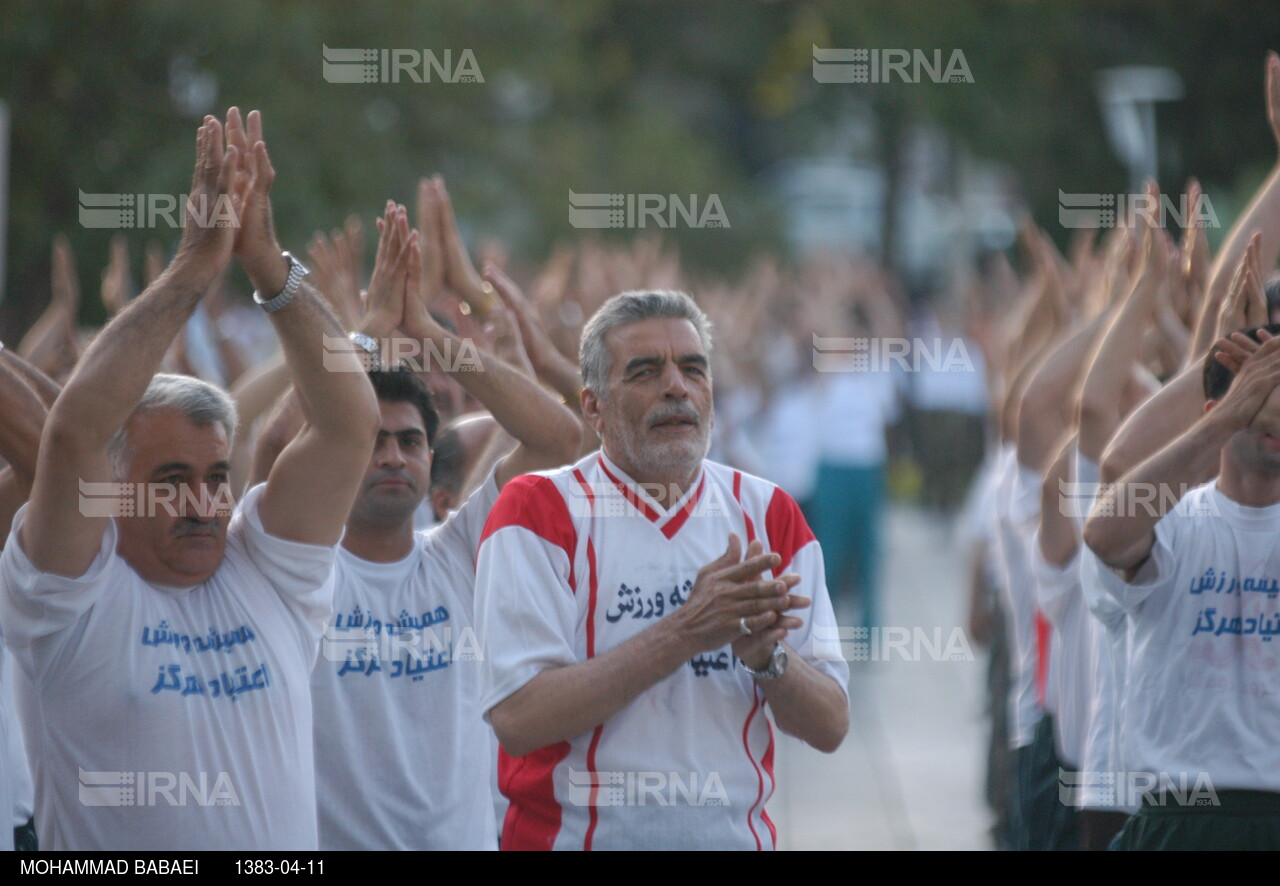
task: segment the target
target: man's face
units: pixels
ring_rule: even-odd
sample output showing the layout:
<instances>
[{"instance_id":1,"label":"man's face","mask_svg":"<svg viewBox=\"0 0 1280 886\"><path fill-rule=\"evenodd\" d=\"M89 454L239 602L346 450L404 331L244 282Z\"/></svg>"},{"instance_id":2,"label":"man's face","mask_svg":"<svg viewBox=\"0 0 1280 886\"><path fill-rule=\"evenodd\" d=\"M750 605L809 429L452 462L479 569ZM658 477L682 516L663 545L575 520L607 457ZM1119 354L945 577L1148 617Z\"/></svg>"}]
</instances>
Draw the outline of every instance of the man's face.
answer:
<instances>
[{"instance_id":1,"label":"man's face","mask_svg":"<svg viewBox=\"0 0 1280 886\"><path fill-rule=\"evenodd\" d=\"M601 438L605 452L638 482L686 482L691 480L709 448L713 416L713 395L708 357L691 321L673 318L653 318L614 328L604 336L612 358L604 397L586 391L583 401L584 415Z\"/></svg>"},{"instance_id":2,"label":"man's face","mask_svg":"<svg viewBox=\"0 0 1280 886\"><path fill-rule=\"evenodd\" d=\"M144 492L133 496L142 513L118 518L118 552L146 581L172 587L188 587L204 582L218 569L224 556L227 526L232 502L229 481L229 442L222 424L196 424L175 409L158 409L132 416L127 423L128 459L123 480Z\"/></svg>"},{"instance_id":3,"label":"man's face","mask_svg":"<svg viewBox=\"0 0 1280 886\"><path fill-rule=\"evenodd\" d=\"M431 456L424 424L418 408L410 402L388 402L379 400L381 423L374 449L350 519L386 525L395 525L410 519L428 491L430 481Z\"/></svg>"}]
</instances>

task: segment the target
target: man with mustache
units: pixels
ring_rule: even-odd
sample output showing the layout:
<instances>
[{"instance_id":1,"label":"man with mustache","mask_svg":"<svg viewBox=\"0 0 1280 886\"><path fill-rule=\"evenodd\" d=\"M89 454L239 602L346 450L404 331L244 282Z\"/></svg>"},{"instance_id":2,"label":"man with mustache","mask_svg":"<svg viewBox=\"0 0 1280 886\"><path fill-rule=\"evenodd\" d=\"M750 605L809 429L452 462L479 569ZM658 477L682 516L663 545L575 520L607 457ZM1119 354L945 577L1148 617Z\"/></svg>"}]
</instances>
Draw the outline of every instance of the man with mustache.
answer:
<instances>
[{"instance_id":1,"label":"man with mustache","mask_svg":"<svg viewBox=\"0 0 1280 886\"><path fill-rule=\"evenodd\" d=\"M486 351L476 349L480 364L420 366L448 374L483 405L516 443L456 512L430 531L414 532L414 517L430 486L432 455L439 419L423 380L406 368L377 369L369 373L382 415L373 450L349 516L332 577L334 611L312 679L318 811L321 849L491 850L497 847L492 788L496 750L478 705L480 660L484 654L473 628L474 556L488 512L505 482L520 473L569 463L578 453L582 429L574 414L534 380ZM463 341L443 328L426 310L421 284L421 254L402 207L393 207L386 216L362 334L399 352L397 341L412 341L435 354L461 354ZM290 437L297 428L275 427L265 437Z\"/></svg>"},{"instance_id":2,"label":"man with mustache","mask_svg":"<svg viewBox=\"0 0 1280 886\"><path fill-rule=\"evenodd\" d=\"M377 426L377 404L352 349L322 350L324 336L346 338L332 313L305 280L306 269L276 243L269 193L274 177L257 111L244 122L233 107L225 125L207 116L199 129L196 164L181 243L169 268L98 334L50 411L44 426L30 500L17 514L0 562L0 625L21 670L19 694L37 790L37 828L41 847L54 850L313 849L317 846L309 675L332 604L323 586ZM166 350L235 254L280 338L308 426L278 459L267 483L250 490L232 514L227 471L236 413L226 393L196 379L155 374Z\"/></svg>"},{"instance_id":3,"label":"man with mustache","mask_svg":"<svg viewBox=\"0 0 1280 886\"><path fill-rule=\"evenodd\" d=\"M713 418L709 320L688 295L676 292L627 292L608 300L586 324L580 346L583 417L602 440L602 448L568 469L516 478L504 488L486 524L477 564L477 622L485 652L483 707L501 743L499 783L510 802L502 838L503 849L684 848L776 849L776 835L764 807L773 790L773 740L766 705L781 729L828 753L839 747L847 729L847 668L840 654L818 546L792 497L770 483L706 460Z\"/></svg>"}]
</instances>

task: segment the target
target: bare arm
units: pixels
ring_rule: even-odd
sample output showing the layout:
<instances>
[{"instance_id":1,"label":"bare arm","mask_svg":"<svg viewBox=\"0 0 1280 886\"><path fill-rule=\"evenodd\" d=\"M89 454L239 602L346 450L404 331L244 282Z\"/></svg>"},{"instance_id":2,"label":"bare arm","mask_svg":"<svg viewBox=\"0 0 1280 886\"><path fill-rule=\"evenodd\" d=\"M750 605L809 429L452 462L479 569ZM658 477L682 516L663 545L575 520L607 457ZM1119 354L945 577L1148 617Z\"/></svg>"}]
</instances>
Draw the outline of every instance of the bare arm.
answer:
<instances>
[{"instance_id":1,"label":"bare arm","mask_svg":"<svg viewBox=\"0 0 1280 886\"><path fill-rule=\"evenodd\" d=\"M1106 318L1105 313L1090 321L1056 350L1035 373L1023 394L1018 417L1018 462L1043 475L1054 455L1059 441L1073 418L1070 405L1085 360Z\"/></svg>"},{"instance_id":2,"label":"bare arm","mask_svg":"<svg viewBox=\"0 0 1280 886\"><path fill-rule=\"evenodd\" d=\"M1191 426L1203 412L1204 398L1202 376L1205 353L1190 362L1183 372L1148 399L1125 420L1106 447L1100 465L1101 478L1105 483L1113 481L1157 451ZM1223 338L1240 329L1265 323L1266 307L1254 260L1260 239L1255 236L1246 251L1217 319L1217 334ZM1216 462L1208 468L1211 476L1216 467Z\"/></svg>"},{"instance_id":3,"label":"bare arm","mask_svg":"<svg viewBox=\"0 0 1280 886\"><path fill-rule=\"evenodd\" d=\"M25 486L28 494L35 475L40 440L47 413L46 407L26 383L24 378L12 369L7 359L0 359L0 422L0 455L12 468L17 480Z\"/></svg>"},{"instance_id":4,"label":"bare arm","mask_svg":"<svg viewBox=\"0 0 1280 886\"><path fill-rule=\"evenodd\" d=\"M1114 315L1094 353L1081 389L1079 427L1079 448L1081 453L1095 462L1101 462L1104 449L1123 419L1123 394L1136 358L1136 344L1149 326L1160 281L1158 245L1149 228L1144 243L1144 263L1127 296Z\"/></svg>"},{"instance_id":5,"label":"bare arm","mask_svg":"<svg viewBox=\"0 0 1280 886\"><path fill-rule=\"evenodd\" d=\"M9 348L4 348L0 353L0 361L4 362L9 370L15 373L20 377L39 399L46 409L51 407L61 392L61 387L44 373Z\"/></svg>"},{"instance_id":6,"label":"bare arm","mask_svg":"<svg viewBox=\"0 0 1280 886\"><path fill-rule=\"evenodd\" d=\"M1131 577L1149 556L1155 540L1154 526L1184 493L1219 461L1222 448L1235 433L1252 426L1280 379L1280 337L1266 341L1245 363L1226 395L1180 436L1123 476L1118 483L1104 488L1084 529L1085 542L1107 565ZM1158 495L1143 494L1154 489L1161 491ZM1142 500L1141 507L1128 504Z\"/></svg>"},{"instance_id":7,"label":"bare arm","mask_svg":"<svg viewBox=\"0 0 1280 886\"><path fill-rule=\"evenodd\" d=\"M1067 501L1062 494L1062 484L1072 480L1071 464L1076 444L1075 438L1063 442L1047 472L1042 488L1041 503L1041 522L1039 536L1040 551L1046 563L1058 568L1066 566L1076 554L1080 541L1076 520L1069 507L1063 507Z\"/></svg>"},{"instance_id":8,"label":"bare arm","mask_svg":"<svg viewBox=\"0 0 1280 886\"><path fill-rule=\"evenodd\" d=\"M259 509L264 529L273 536L305 543L331 545L338 541L375 441L379 415L371 386L340 323L319 294L304 279L295 299L269 315L284 351L306 424L296 438L287 445L272 467ZM235 108L228 115L228 137L232 144L243 147L249 178L235 253L257 291L270 297L283 291L289 270L275 237L269 193L275 174L263 142L260 115L251 111L244 127Z\"/></svg>"},{"instance_id":9,"label":"bare arm","mask_svg":"<svg viewBox=\"0 0 1280 886\"><path fill-rule=\"evenodd\" d=\"M487 408L502 428L519 442L516 448L497 463L496 478L499 488L516 475L569 463L575 459L581 439L581 424L572 412L534 379L491 354L480 351L471 343L481 366L475 367L458 359L441 368ZM410 338L431 343L442 354L463 354L467 343L440 326L430 314L424 301L412 296L422 290L419 282L422 272L420 251L409 250L404 312L401 327Z\"/></svg>"},{"instance_id":10,"label":"bare arm","mask_svg":"<svg viewBox=\"0 0 1280 886\"><path fill-rule=\"evenodd\" d=\"M22 546L37 569L71 577L82 575L98 552L107 518L83 516L79 508L79 481L106 482L112 478L106 451L109 438L124 425L148 385L170 342L188 319L211 282L229 259L234 233L232 228L201 227L188 215L179 252L163 274L99 333L51 410L45 424L28 515L20 533ZM233 146L223 151L222 129L217 120L208 116L199 130L196 168L191 188L192 202L204 197L211 206L219 196L229 193L238 167L238 152Z\"/></svg>"},{"instance_id":11,"label":"bare arm","mask_svg":"<svg viewBox=\"0 0 1280 886\"><path fill-rule=\"evenodd\" d=\"M243 375L237 380L230 393L236 406L238 421L231 456L231 481L233 490L237 495L244 490L253 473L253 451L250 447L253 437L253 430L259 419L281 396L288 388L290 383L289 369L282 356L278 355L269 361Z\"/></svg>"}]
</instances>

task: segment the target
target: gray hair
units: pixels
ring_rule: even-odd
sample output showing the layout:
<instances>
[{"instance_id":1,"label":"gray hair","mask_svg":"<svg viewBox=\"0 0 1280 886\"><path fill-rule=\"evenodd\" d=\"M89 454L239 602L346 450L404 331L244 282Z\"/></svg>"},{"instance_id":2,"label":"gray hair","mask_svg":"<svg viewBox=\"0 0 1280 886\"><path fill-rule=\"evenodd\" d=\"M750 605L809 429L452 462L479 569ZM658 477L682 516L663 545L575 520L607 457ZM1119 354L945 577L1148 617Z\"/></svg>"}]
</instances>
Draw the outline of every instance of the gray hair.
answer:
<instances>
[{"instance_id":1,"label":"gray hair","mask_svg":"<svg viewBox=\"0 0 1280 886\"><path fill-rule=\"evenodd\" d=\"M176 410L196 425L221 424L225 429L229 446L234 437L237 421L235 404L226 392L214 385L190 376L160 373L153 377L141 399L131 415L167 408ZM125 425L112 436L108 444L108 459L117 478L122 478L127 468L128 454L128 439Z\"/></svg>"},{"instance_id":2,"label":"gray hair","mask_svg":"<svg viewBox=\"0 0 1280 886\"><path fill-rule=\"evenodd\" d=\"M606 334L614 328L653 318L670 318L687 320L692 323L709 358L712 346L712 323L688 293L673 290L650 291L637 290L620 293L606 301L587 322L583 330L579 350L579 360L584 387L603 397L607 384L612 354L605 342Z\"/></svg>"}]
</instances>

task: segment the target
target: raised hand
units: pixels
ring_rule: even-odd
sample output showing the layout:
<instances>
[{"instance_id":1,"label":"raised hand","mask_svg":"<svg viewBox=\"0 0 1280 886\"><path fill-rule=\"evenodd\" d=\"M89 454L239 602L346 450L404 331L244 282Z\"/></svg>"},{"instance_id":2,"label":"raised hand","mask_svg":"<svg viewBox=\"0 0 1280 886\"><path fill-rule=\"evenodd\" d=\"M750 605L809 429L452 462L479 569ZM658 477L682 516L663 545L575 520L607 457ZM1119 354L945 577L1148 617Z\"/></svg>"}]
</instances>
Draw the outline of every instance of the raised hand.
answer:
<instances>
[{"instance_id":1,"label":"raised hand","mask_svg":"<svg viewBox=\"0 0 1280 886\"><path fill-rule=\"evenodd\" d=\"M1210 258L1206 229L1198 223L1199 206L1204 194L1197 179L1191 177L1186 190L1187 221L1181 247L1181 272L1186 292L1190 299L1190 311L1198 309L1207 289Z\"/></svg>"},{"instance_id":2,"label":"raised hand","mask_svg":"<svg viewBox=\"0 0 1280 886\"><path fill-rule=\"evenodd\" d=\"M198 288L207 288L225 268L244 229L244 216L237 199L237 188L241 179L241 149L235 143L224 145L222 124L214 117L207 116L197 135L197 158L186 210L182 238L170 270L189 276ZM237 220L242 223L238 231L234 225Z\"/></svg>"},{"instance_id":3,"label":"raised hand","mask_svg":"<svg viewBox=\"0 0 1280 886\"><path fill-rule=\"evenodd\" d=\"M378 219L379 242L369 286L364 299L365 305L362 331L378 339L385 339L401 326L405 308L405 288L408 271L409 253L418 249L416 233L409 230L405 207L388 200L382 218Z\"/></svg>"},{"instance_id":4,"label":"raised hand","mask_svg":"<svg viewBox=\"0 0 1280 886\"><path fill-rule=\"evenodd\" d=\"M1273 337L1264 329L1257 329L1258 341L1242 332L1234 332L1225 338L1219 339L1214 346L1213 357L1220 363L1235 373L1239 373L1246 359L1258 350L1261 344Z\"/></svg>"},{"instance_id":5,"label":"raised hand","mask_svg":"<svg viewBox=\"0 0 1280 886\"><path fill-rule=\"evenodd\" d=\"M62 234L57 234L53 240L52 253L51 288L51 304L74 318L78 311L81 296L78 277L74 262L74 256L68 239Z\"/></svg>"},{"instance_id":6,"label":"raised hand","mask_svg":"<svg viewBox=\"0 0 1280 886\"><path fill-rule=\"evenodd\" d=\"M1256 234L1251 238L1222 303L1217 322L1217 338L1227 338L1233 331L1265 324L1267 317L1266 299L1260 276L1258 257L1261 235Z\"/></svg>"},{"instance_id":7,"label":"raised hand","mask_svg":"<svg viewBox=\"0 0 1280 886\"><path fill-rule=\"evenodd\" d=\"M253 110L242 120L239 108L232 107L227 114L227 139L231 147L236 148L242 155L243 170L237 179L235 191L240 226L234 241L235 255L260 293L269 298L283 290L288 272L274 229L270 192L276 174L265 145L260 112Z\"/></svg>"},{"instance_id":8,"label":"raised hand","mask_svg":"<svg viewBox=\"0 0 1280 886\"><path fill-rule=\"evenodd\" d=\"M113 316L125 307L131 297L132 284L130 279L127 241L123 234L117 233L111 239L109 263L102 273L101 290L101 300L109 316Z\"/></svg>"},{"instance_id":9,"label":"raised hand","mask_svg":"<svg viewBox=\"0 0 1280 886\"><path fill-rule=\"evenodd\" d=\"M445 259L441 232L444 225L440 217L441 208L436 186L432 179L424 177L419 180L416 209L417 229L419 233L421 260L420 300L428 307L437 304L442 297L445 289Z\"/></svg>"},{"instance_id":10,"label":"raised hand","mask_svg":"<svg viewBox=\"0 0 1280 886\"><path fill-rule=\"evenodd\" d=\"M444 275L444 284L466 303L479 320L484 321L495 299L492 289L478 274L458 230L450 198L442 177L437 175L432 182L435 192L439 230L439 242L443 253Z\"/></svg>"},{"instance_id":11,"label":"raised hand","mask_svg":"<svg viewBox=\"0 0 1280 886\"><path fill-rule=\"evenodd\" d=\"M1280 382L1280 338L1271 338L1245 359L1241 368L1231 386L1212 411L1213 415L1228 422L1229 427L1239 430L1254 426L1256 422L1264 426L1264 430L1274 434L1276 425L1280 423L1277 406L1272 400L1273 391ZM1263 405L1273 403L1264 413Z\"/></svg>"},{"instance_id":12,"label":"raised hand","mask_svg":"<svg viewBox=\"0 0 1280 886\"><path fill-rule=\"evenodd\" d=\"M339 315L347 328L355 329L363 313L360 290L363 243L362 226L358 216L352 215L347 220L343 229L335 229L328 238L323 232L317 232L308 246L309 267L315 284Z\"/></svg>"},{"instance_id":13,"label":"raised hand","mask_svg":"<svg viewBox=\"0 0 1280 886\"><path fill-rule=\"evenodd\" d=\"M144 259L144 288L151 285L154 280L158 278L165 268L165 258L163 248L157 240L153 239L147 243Z\"/></svg>"}]
</instances>

